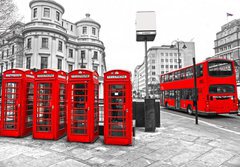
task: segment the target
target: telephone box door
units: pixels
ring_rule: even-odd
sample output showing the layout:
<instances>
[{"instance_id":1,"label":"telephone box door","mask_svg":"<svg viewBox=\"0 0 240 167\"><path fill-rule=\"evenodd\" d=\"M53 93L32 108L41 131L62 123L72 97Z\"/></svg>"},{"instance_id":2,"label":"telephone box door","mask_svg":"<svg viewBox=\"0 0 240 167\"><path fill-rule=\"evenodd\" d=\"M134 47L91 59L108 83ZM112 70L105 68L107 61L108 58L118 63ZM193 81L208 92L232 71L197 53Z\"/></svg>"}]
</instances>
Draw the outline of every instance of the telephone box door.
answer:
<instances>
[{"instance_id":1,"label":"telephone box door","mask_svg":"<svg viewBox=\"0 0 240 167\"><path fill-rule=\"evenodd\" d=\"M18 133L19 128L20 114L20 101L18 100L20 95L21 86L21 82L12 80L13 81L7 82L5 82L3 86L4 95L2 103L4 103L3 113L3 131L9 131L9 133L11 133L10 131L14 130L13 133Z\"/></svg>"},{"instance_id":2,"label":"telephone box door","mask_svg":"<svg viewBox=\"0 0 240 167\"><path fill-rule=\"evenodd\" d=\"M52 103L53 98L52 97L53 90L53 86L52 82L39 82L41 83L37 83L36 88L37 86L36 98L37 96L36 103L37 111L35 116L36 118L36 135L39 131L44 137L51 136L52 136L52 131L53 131L52 127L53 123L53 117L52 119L53 114L52 112L53 108ZM46 134L41 133L43 132L46 132Z\"/></svg>"},{"instance_id":3,"label":"telephone box door","mask_svg":"<svg viewBox=\"0 0 240 167\"><path fill-rule=\"evenodd\" d=\"M127 112L126 107L126 85L122 84L109 84L109 110L108 115L109 113L108 120L109 124L108 128L109 128L108 132L109 137L115 137L126 138L127 136L127 131L126 133L127 128L126 119L128 110Z\"/></svg>"},{"instance_id":4,"label":"telephone box door","mask_svg":"<svg viewBox=\"0 0 240 167\"><path fill-rule=\"evenodd\" d=\"M89 85L88 82L84 82L82 83L74 83L71 85L72 93L72 99L71 104L72 102L71 119L71 133L77 135L86 135L87 138L88 136L88 128L89 124L88 113L89 108L88 101L88 90Z\"/></svg>"}]
</instances>

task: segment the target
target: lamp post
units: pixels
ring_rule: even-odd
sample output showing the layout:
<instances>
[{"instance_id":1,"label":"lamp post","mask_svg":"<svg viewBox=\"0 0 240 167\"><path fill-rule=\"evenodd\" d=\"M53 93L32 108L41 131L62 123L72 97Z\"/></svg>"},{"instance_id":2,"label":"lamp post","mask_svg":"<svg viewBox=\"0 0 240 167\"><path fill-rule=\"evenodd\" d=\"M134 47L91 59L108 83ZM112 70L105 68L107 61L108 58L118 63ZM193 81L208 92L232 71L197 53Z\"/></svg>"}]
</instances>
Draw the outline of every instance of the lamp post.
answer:
<instances>
[{"instance_id":1,"label":"lamp post","mask_svg":"<svg viewBox=\"0 0 240 167\"><path fill-rule=\"evenodd\" d=\"M140 97L139 82L139 76L143 76L139 73L138 74L138 97Z\"/></svg>"},{"instance_id":2,"label":"lamp post","mask_svg":"<svg viewBox=\"0 0 240 167\"><path fill-rule=\"evenodd\" d=\"M198 104L197 106L198 96L197 86L196 77L196 69L195 54L192 59L193 60L193 64L194 76L194 99L193 103L194 101L195 111L196 109L195 114L195 124L198 124Z\"/></svg>"},{"instance_id":3,"label":"lamp post","mask_svg":"<svg viewBox=\"0 0 240 167\"><path fill-rule=\"evenodd\" d=\"M180 68L180 44L184 44L183 45L182 49L186 49L187 48L184 41L174 40L173 42L172 40L171 48L174 48L172 47L177 46L177 50L178 54L177 53L178 57L177 59L178 61L178 68Z\"/></svg>"}]
</instances>

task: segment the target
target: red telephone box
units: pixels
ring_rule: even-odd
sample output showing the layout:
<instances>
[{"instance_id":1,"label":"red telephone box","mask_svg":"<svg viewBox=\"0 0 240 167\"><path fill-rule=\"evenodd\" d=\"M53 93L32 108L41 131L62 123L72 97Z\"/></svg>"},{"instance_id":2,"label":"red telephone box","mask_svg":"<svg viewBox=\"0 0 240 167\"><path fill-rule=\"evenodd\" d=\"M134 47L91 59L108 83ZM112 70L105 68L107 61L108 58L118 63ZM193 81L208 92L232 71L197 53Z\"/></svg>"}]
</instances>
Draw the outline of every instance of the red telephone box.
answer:
<instances>
[{"instance_id":1,"label":"red telephone box","mask_svg":"<svg viewBox=\"0 0 240 167\"><path fill-rule=\"evenodd\" d=\"M132 143L132 92L131 77L131 73L127 71L119 70L113 70L105 73L104 76L104 144L129 145L133 144Z\"/></svg>"},{"instance_id":2,"label":"red telephone box","mask_svg":"<svg viewBox=\"0 0 240 167\"><path fill-rule=\"evenodd\" d=\"M1 118L1 136L21 137L26 136L31 134L32 130L33 105L34 78L34 74L31 70L15 69L11 69L3 72L2 87L2 95Z\"/></svg>"},{"instance_id":3,"label":"red telephone box","mask_svg":"<svg viewBox=\"0 0 240 167\"><path fill-rule=\"evenodd\" d=\"M67 137L68 141L81 142L94 142L99 136L99 104L98 106L99 100L99 85L98 76L97 72L92 72L94 71L79 69L81 70L75 70L69 73L68 76L68 112Z\"/></svg>"},{"instance_id":4,"label":"red telephone box","mask_svg":"<svg viewBox=\"0 0 240 167\"><path fill-rule=\"evenodd\" d=\"M66 92L67 76L64 71L58 71L47 69L43 69L36 72L35 76L34 99L34 110L33 133L33 138L44 139L51 139L56 140L65 135L66 131Z\"/></svg>"}]
</instances>

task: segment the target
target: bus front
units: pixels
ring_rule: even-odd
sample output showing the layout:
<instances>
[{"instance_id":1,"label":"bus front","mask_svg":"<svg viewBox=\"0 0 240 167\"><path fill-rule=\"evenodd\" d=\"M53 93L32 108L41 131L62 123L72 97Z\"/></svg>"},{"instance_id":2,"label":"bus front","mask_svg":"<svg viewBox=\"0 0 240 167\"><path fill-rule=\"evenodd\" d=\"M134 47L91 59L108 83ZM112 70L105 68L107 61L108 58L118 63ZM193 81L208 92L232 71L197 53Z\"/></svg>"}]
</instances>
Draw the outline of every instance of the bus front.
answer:
<instances>
[{"instance_id":1,"label":"bus front","mask_svg":"<svg viewBox=\"0 0 240 167\"><path fill-rule=\"evenodd\" d=\"M234 114L238 112L237 87L236 89L236 75L233 61L222 59L218 59L214 60L209 60L207 64L208 79L207 80L208 86L206 91L207 95L206 106L206 112L210 114L212 113L215 114Z\"/></svg>"}]
</instances>

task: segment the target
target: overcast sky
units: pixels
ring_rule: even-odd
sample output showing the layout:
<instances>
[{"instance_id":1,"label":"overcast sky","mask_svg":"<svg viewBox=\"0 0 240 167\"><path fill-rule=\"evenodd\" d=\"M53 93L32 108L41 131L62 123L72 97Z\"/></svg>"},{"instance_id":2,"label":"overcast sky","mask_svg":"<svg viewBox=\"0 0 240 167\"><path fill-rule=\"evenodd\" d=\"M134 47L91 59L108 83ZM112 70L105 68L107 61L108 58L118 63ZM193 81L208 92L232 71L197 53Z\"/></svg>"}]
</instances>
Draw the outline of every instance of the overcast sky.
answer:
<instances>
[{"instance_id":1,"label":"overcast sky","mask_svg":"<svg viewBox=\"0 0 240 167\"><path fill-rule=\"evenodd\" d=\"M240 0L55 0L65 8L65 12L63 18L74 23L84 18L86 13L91 13L90 17L101 24L100 38L104 43L105 47L107 68L108 70L115 69L125 69L133 72L134 68L143 62L144 58L144 43L140 42L136 42L135 21L137 11L155 11L156 13L157 35L154 42L148 42L148 49L152 46L160 46L164 44L171 44L173 40L191 41L195 42L196 54L196 58L198 62L203 60L207 57L214 55L214 41L216 38L216 33L220 31L222 25L227 23L229 21L240 18ZM24 17L23 22L30 22L30 16L31 12L29 6L30 0L15 0L16 3L19 9L19 13ZM227 12L233 14L233 16L227 18L226 14Z\"/></svg>"}]
</instances>

